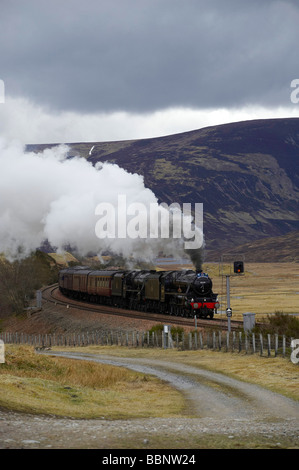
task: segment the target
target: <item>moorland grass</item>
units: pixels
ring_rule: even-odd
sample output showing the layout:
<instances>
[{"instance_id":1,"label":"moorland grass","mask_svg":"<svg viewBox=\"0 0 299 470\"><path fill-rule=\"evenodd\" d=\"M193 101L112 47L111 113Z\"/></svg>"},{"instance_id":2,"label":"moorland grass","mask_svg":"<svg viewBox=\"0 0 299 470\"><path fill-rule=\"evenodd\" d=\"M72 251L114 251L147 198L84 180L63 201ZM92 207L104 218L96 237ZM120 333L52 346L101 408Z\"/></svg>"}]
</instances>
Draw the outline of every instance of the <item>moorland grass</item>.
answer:
<instances>
[{"instance_id":1,"label":"moorland grass","mask_svg":"<svg viewBox=\"0 0 299 470\"><path fill-rule=\"evenodd\" d=\"M113 419L120 419L164 416L162 417L180 416L184 407L184 400L178 392L153 376L132 371L123 368L106 365L36 354L33 348L29 346L7 345L5 353L5 363L0 365L0 407L24 412L50 414L80 418L96 418L101 417Z\"/></svg>"}]
</instances>

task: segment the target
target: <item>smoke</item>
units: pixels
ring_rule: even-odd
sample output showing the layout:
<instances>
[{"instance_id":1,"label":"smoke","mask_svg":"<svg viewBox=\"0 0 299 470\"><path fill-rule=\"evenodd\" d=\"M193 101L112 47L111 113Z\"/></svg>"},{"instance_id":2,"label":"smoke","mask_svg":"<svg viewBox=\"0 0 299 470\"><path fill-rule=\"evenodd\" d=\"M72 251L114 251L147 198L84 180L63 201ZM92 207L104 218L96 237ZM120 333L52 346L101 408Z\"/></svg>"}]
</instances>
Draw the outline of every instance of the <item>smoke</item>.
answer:
<instances>
[{"instance_id":1,"label":"smoke","mask_svg":"<svg viewBox=\"0 0 299 470\"><path fill-rule=\"evenodd\" d=\"M191 261L193 264L196 271L201 271L202 269L203 262L204 258L204 252L203 245L201 248L197 249L185 249L185 253L189 256Z\"/></svg>"},{"instance_id":2,"label":"smoke","mask_svg":"<svg viewBox=\"0 0 299 470\"><path fill-rule=\"evenodd\" d=\"M176 258L184 257L185 249L183 238L118 237L119 222L122 214L119 208L120 194L129 208L140 203L146 210L147 221L150 217L150 208L158 206L160 226L163 222L161 216L168 210L158 205L157 198L151 190L145 187L142 176L129 173L114 164L105 163L94 166L81 157L68 158L68 147L63 144L38 154L26 152L20 144L7 144L4 140L0 140L0 251L10 259L27 256L46 240L60 252L67 246L74 248L78 254L84 256L91 252L100 255L107 249L126 258L131 256L148 261L152 260L161 251ZM116 219L115 228L106 213L101 219L95 209L102 203L109 204L116 210L108 215ZM105 230L114 227L117 235L111 238L105 237L101 238L95 229L100 222ZM135 233L141 230L139 218L136 222Z\"/></svg>"}]
</instances>

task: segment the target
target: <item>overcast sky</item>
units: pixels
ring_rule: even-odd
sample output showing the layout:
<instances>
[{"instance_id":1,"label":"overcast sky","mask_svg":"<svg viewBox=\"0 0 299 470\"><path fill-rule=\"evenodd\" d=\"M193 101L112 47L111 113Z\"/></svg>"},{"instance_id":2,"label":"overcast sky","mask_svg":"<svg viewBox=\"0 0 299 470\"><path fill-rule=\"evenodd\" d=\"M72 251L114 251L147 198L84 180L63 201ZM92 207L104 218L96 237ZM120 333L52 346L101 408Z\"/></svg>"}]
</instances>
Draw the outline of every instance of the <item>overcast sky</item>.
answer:
<instances>
[{"instance_id":1,"label":"overcast sky","mask_svg":"<svg viewBox=\"0 0 299 470\"><path fill-rule=\"evenodd\" d=\"M299 77L298 45L299 41L299 2L294 0L43 0L0 0L0 78L5 84L5 103L0 103L0 136L28 143L112 140L149 137L191 130L208 125L254 118L299 116L299 103L291 103L291 81Z\"/></svg>"}]
</instances>

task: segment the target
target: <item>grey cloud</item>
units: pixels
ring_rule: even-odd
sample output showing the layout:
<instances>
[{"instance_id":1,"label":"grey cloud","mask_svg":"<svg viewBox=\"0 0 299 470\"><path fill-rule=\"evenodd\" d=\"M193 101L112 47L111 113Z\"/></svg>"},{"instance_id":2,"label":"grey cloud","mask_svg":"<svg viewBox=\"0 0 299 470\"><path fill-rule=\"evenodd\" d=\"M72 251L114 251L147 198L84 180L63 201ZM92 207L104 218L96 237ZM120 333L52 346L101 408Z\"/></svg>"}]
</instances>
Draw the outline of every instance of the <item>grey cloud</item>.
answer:
<instances>
[{"instance_id":1,"label":"grey cloud","mask_svg":"<svg viewBox=\"0 0 299 470\"><path fill-rule=\"evenodd\" d=\"M16 96L25 96L54 110L99 111L125 110L143 112L174 106L200 107L204 108L217 106L236 107L248 104L269 105L285 105L289 103L290 81L298 75L297 45L299 37L298 24L299 10L296 2L273 0L256 1L228 0L107 0L82 2L72 0L46 2L42 0L7 1L1 3L2 11L0 21L1 67L0 76L5 82L7 93Z\"/></svg>"}]
</instances>

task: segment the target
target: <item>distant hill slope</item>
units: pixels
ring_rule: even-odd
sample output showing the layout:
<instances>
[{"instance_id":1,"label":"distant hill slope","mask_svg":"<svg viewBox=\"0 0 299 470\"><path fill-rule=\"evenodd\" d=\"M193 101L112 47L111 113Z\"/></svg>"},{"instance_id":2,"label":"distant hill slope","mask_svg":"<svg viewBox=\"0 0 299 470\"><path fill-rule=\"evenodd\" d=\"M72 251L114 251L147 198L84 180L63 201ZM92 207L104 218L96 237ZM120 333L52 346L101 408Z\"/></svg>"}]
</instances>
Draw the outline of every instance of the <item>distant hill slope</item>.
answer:
<instances>
[{"instance_id":1,"label":"distant hill slope","mask_svg":"<svg viewBox=\"0 0 299 470\"><path fill-rule=\"evenodd\" d=\"M285 235L265 238L258 240L226 250L225 255L228 257L225 259L232 259L234 255L240 254L244 256L245 262L299 262L299 231L292 231ZM223 253L220 249L219 251L210 251L209 256L209 261L219 261Z\"/></svg>"},{"instance_id":2,"label":"distant hill slope","mask_svg":"<svg viewBox=\"0 0 299 470\"><path fill-rule=\"evenodd\" d=\"M107 161L115 163L129 171L143 175L146 186L153 190L160 202L196 203L201 201L204 205L204 229L207 251L221 251L262 238L284 235L291 231L299 229L298 211L299 205L299 118L246 121L210 127L179 134L157 138L115 142L70 143L70 155L82 155L94 164L99 161ZM41 145L27 146L28 150L37 151L52 145Z\"/></svg>"}]
</instances>

